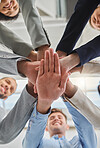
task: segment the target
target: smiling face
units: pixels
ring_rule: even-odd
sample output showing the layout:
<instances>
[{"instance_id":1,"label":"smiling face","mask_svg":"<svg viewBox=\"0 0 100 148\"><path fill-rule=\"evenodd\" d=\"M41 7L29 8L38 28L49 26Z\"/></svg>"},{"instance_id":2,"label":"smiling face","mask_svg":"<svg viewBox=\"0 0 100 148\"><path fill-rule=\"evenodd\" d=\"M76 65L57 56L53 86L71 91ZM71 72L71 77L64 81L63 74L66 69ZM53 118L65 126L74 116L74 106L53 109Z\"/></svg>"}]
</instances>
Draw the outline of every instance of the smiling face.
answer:
<instances>
[{"instance_id":1,"label":"smiling face","mask_svg":"<svg viewBox=\"0 0 100 148\"><path fill-rule=\"evenodd\" d=\"M66 120L63 114L59 112L54 112L56 113L52 113L48 118L47 129L51 137L54 135L58 134L59 135L60 134L64 136L65 136L66 128L67 130L67 125Z\"/></svg>"},{"instance_id":2,"label":"smiling face","mask_svg":"<svg viewBox=\"0 0 100 148\"><path fill-rule=\"evenodd\" d=\"M14 93L17 87L17 83L16 83L15 79L7 77L7 78L0 79L0 98L2 98L6 99L6 98Z\"/></svg>"},{"instance_id":3,"label":"smiling face","mask_svg":"<svg viewBox=\"0 0 100 148\"><path fill-rule=\"evenodd\" d=\"M96 8L91 17L90 22L91 26L95 29L100 30L100 6Z\"/></svg>"},{"instance_id":4,"label":"smiling face","mask_svg":"<svg viewBox=\"0 0 100 148\"><path fill-rule=\"evenodd\" d=\"M0 7L0 12L6 16L12 17L16 16L19 12L19 5L17 1L15 0L1 0Z\"/></svg>"}]
</instances>

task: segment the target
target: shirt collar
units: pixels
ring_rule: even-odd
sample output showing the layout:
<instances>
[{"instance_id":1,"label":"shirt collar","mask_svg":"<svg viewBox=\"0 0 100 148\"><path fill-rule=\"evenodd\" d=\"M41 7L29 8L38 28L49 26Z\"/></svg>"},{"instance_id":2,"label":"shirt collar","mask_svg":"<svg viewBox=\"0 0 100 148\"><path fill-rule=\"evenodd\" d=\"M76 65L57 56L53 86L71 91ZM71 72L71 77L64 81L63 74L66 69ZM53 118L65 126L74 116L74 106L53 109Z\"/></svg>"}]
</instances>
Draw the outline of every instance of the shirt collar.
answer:
<instances>
[{"instance_id":1,"label":"shirt collar","mask_svg":"<svg viewBox=\"0 0 100 148\"><path fill-rule=\"evenodd\" d=\"M55 135L51 137L55 139L55 140L60 139L63 139L61 140L65 139L65 136L63 136L60 138L57 136L59 135Z\"/></svg>"}]
</instances>

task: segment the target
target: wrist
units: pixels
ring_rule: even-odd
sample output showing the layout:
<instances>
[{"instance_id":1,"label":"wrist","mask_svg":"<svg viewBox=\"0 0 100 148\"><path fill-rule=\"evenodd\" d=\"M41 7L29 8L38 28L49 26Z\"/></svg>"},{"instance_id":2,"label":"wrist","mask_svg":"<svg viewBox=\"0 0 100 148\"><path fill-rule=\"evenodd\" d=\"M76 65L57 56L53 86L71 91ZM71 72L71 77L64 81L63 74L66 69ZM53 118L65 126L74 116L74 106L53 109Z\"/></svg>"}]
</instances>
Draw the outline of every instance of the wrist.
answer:
<instances>
[{"instance_id":1,"label":"wrist","mask_svg":"<svg viewBox=\"0 0 100 148\"><path fill-rule=\"evenodd\" d=\"M41 114L47 113L50 108L53 101L48 99L48 100L43 98L43 99L38 96L37 107L38 112L43 113Z\"/></svg>"},{"instance_id":2,"label":"wrist","mask_svg":"<svg viewBox=\"0 0 100 148\"><path fill-rule=\"evenodd\" d=\"M44 58L45 51L49 49L49 46L48 45L44 45L38 48L37 56L37 60L45 59Z\"/></svg>"},{"instance_id":3,"label":"wrist","mask_svg":"<svg viewBox=\"0 0 100 148\"><path fill-rule=\"evenodd\" d=\"M37 59L37 52L32 50L28 56L29 57L26 57L32 61L36 61Z\"/></svg>"},{"instance_id":4,"label":"wrist","mask_svg":"<svg viewBox=\"0 0 100 148\"><path fill-rule=\"evenodd\" d=\"M75 94L77 91L78 87L76 85L72 85L71 87L70 85L69 91L67 88L64 93L67 97L71 99Z\"/></svg>"},{"instance_id":5,"label":"wrist","mask_svg":"<svg viewBox=\"0 0 100 148\"><path fill-rule=\"evenodd\" d=\"M77 53L73 53L69 55L69 58L71 62L70 61L70 65L69 69L71 69L76 66L80 63L80 59Z\"/></svg>"},{"instance_id":6,"label":"wrist","mask_svg":"<svg viewBox=\"0 0 100 148\"><path fill-rule=\"evenodd\" d=\"M37 101L37 111L42 114L44 114L48 113L49 109L50 111L51 105L52 104L47 104L45 103L44 105L44 102Z\"/></svg>"}]
</instances>

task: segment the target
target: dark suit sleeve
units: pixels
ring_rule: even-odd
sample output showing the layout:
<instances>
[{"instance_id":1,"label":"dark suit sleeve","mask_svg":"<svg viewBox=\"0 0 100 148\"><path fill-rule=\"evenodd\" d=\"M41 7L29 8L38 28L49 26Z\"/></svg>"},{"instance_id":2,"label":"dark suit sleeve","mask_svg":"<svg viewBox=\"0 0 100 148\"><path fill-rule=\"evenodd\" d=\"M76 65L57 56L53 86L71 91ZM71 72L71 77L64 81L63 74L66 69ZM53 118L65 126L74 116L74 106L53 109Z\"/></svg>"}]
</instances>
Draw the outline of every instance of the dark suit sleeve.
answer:
<instances>
[{"instance_id":1,"label":"dark suit sleeve","mask_svg":"<svg viewBox=\"0 0 100 148\"><path fill-rule=\"evenodd\" d=\"M96 8L100 2L100 0L78 0L77 4L76 5L75 10L69 21L67 25L64 33L58 45L56 50L58 50L66 52L68 54L70 54L72 51L74 47L82 32L91 15Z\"/></svg>"},{"instance_id":2,"label":"dark suit sleeve","mask_svg":"<svg viewBox=\"0 0 100 148\"><path fill-rule=\"evenodd\" d=\"M80 64L77 66L80 66L95 58L100 56L100 35L94 38L94 39L82 46L74 50L73 52L77 52L80 58Z\"/></svg>"}]
</instances>

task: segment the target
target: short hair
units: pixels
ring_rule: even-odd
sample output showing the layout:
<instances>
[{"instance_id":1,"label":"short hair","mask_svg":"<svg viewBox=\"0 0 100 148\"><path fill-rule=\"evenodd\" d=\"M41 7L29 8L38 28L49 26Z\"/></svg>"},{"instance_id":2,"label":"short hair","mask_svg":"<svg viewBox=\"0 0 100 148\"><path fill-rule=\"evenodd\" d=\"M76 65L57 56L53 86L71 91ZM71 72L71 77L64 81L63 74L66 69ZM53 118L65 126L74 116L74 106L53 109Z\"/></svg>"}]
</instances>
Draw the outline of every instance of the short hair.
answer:
<instances>
[{"instance_id":1,"label":"short hair","mask_svg":"<svg viewBox=\"0 0 100 148\"><path fill-rule=\"evenodd\" d=\"M6 78L10 78L14 80L16 83L16 79L15 79L11 77L4 77L0 79L1 80L5 79Z\"/></svg>"},{"instance_id":2,"label":"short hair","mask_svg":"<svg viewBox=\"0 0 100 148\"><path fill-rule=\"evenodd\" d=\"M97 88L98 90L99 96L100 94L100 83Z\"/></svg>"},{"instance_id":3,"label":"short hair","mask_svg":"<svg viewBox=\"0 0 100 148\"><path fill-rule=\"evenodd\" d=\"M7 16L2 13L0 13L0 21L8 21L15 20L19 17L20 9L19 10L19 11L15 16L11 17Z\"/></svg>"},{"instance_id":4,"label":"short hair","mask_svg":"<svg viewBox=\"0 0 100 148\"><path fill-rule=\"evenodd\" d=\"M59 112L60 113L65 117L66 123L67 121L67 116L63 113L61 109L56 108L52 108L54 109L51 109L51 112L48 117L52 114L55 113Z\"/></svg>"}]
</instances>

